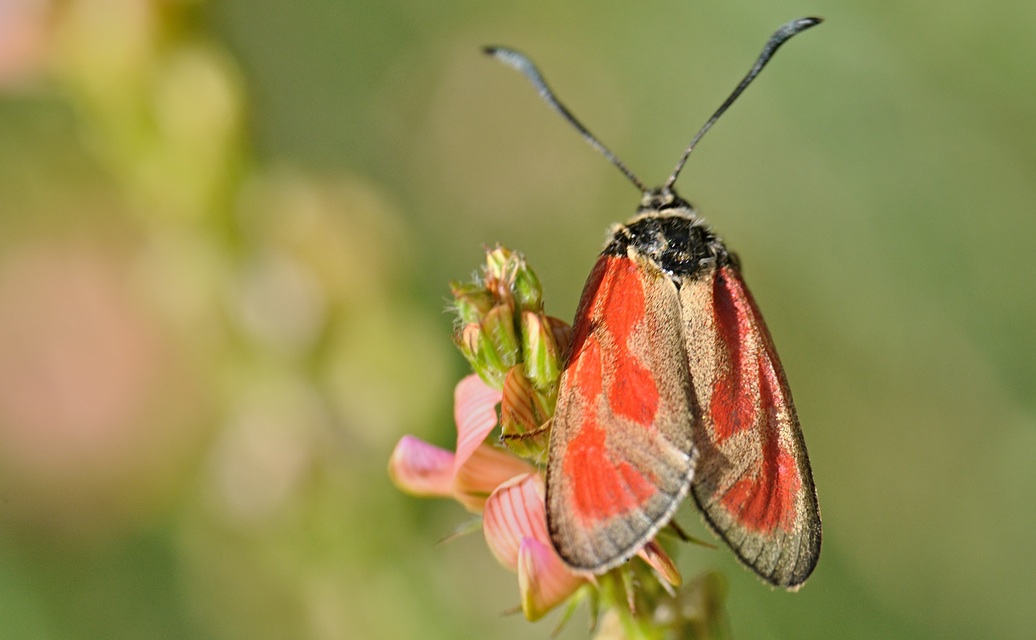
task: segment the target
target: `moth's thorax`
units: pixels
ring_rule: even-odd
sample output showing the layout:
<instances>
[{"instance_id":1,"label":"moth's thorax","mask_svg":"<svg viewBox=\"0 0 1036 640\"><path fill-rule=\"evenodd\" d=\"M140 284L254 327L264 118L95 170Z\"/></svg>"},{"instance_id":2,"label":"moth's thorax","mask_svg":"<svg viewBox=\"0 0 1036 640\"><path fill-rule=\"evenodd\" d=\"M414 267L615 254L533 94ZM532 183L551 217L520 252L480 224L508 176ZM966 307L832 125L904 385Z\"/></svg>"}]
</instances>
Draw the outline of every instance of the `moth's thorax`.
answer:
<instances>
[{"instance_id":1,"label":"moth's thorax","mask_svg":"<svg viewBox=\"0 0 1036 640\"><path fill-rule=\"evenodd\" d=\"M656 189L645 193L636 215L623 225L616 225L612 232L612 237L603 251L603 255L622 256L637 254L644 257L677 282L687 278L695 279L719 267L737 263L735 256L727 250L722 241L697 214L692 206L670 189Z\"/></svg>"}]
</instances>

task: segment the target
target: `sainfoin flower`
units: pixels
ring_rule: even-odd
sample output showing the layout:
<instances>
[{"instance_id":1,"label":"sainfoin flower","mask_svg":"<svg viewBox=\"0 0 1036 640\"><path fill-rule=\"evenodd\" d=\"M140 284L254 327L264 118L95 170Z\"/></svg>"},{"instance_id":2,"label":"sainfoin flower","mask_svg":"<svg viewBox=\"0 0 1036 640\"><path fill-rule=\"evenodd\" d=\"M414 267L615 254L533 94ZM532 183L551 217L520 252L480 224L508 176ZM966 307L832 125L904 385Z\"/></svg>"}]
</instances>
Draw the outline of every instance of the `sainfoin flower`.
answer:
<instances>
[{"instance_id":1,"label":"sainfoin flower","mask_svg":"<svg viewBox=\"0 0 1036 640\"><path fill-rule=\"evenodd\" d=\"M482 528L489 549L500 563L518 574L522 610L528 619L535 620L580 591L606 607L620 600L630 614L635 594L606 587L610 576L579 575L568 568L554 549L546 525L543 465L564 350L571 336L567 324L543 314L539 281L520 255L499 247L488 252L482 279L471 284L452 284L458 318L455 341L476 372L462 379L455 389L454 414L457 430L456 451L448 451L412 436L404 436L397 445L389 463L389 475L400 489L416 496L456 498L468 511L482 514ZM651 541L638 553L659 580L653 592L669 596L682 580L672 560L657 542ZM489 438L499 424L501 438Z\"/></svg>"},{"instance_id":2,"label":"sainfoin flower","mask_svg":"<svg viewBox=\"0 0 1036 640\"><path fill-rule=\"evenodd\" d=\"M396 446L389 465L390 475L399 488L414 495L433 497L454 497L470 511L481 514L489 496L499 486L513 477L534 472L535 466L484 441L497 422L495 408L501 398L501 392L490 387L473 374L463 379L455 388L455 417L458 435L456 454L425 442L413 436L404 436Z\"/></svg>"},{"instance_id":3,"label":"sainfoin flower","mask_svg":"<svg viewBox=\"0 0 1036 640\"><path fill-rule=\"evenodd\" d=\"M550 542L546 528L543 479L536 467L504 449L484 442L497 423L495 405L501 401L502 392L489 387L477 375L471 374L458 384L455 393L455 414L458 430L458 444L456 453L439 448L412 436L401 438L390 460L390 474L399 488L415 495L455 498L471 511L483 513L483 529L487 544L496 559L507 568L518 572L522 609L528 619L535 620L574 593L586 580L571 573L560 560Z\"/></svg>"}]
</instances>

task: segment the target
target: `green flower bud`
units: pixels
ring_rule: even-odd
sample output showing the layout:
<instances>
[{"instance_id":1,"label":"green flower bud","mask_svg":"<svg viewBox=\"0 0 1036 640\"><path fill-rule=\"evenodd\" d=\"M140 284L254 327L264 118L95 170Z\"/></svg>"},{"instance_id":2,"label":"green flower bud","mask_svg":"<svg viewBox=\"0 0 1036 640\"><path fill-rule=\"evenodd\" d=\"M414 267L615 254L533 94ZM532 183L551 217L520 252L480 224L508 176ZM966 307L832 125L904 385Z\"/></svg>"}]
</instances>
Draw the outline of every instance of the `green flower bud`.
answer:
<instances>
[{"instance_id":1,"label":"green flower bud","mask_svg":"<svg viewBox=\"0 0 1036 640\"><path fill-rule=\"evenodd\" d=\"M536 274L526 263L522 254L515 254L516 265L513 274L513 282L511 286L515 300L519 309L537 312L541 311L543 303L542 287Z\"/></svg>"},{"instance_id":2,"label":"green flower bud","mask_svg":"<svg viewBox=\"0 0 1036 640\"><path fill-rule=\"evenodd\" d=\"M481 322L484 317L492 308L494 304L494 299L491 292L482 285L477 283L465 283L451 282L450 286L454 301L456 312L462 323Z\"/></svg>"},{"instance_id":3,"label":"green flower bud","mask_svg":"<svg viewBox=\"0 0 1036 640\"><path fill-rule=\"evenodd\" d=\"M550 389L556 385L562 366L558 348L548 318L540 314L524 310L521 315L521 324L524 371L525 375L537 389L544 390Z\"/></svg>"}]
</instances>

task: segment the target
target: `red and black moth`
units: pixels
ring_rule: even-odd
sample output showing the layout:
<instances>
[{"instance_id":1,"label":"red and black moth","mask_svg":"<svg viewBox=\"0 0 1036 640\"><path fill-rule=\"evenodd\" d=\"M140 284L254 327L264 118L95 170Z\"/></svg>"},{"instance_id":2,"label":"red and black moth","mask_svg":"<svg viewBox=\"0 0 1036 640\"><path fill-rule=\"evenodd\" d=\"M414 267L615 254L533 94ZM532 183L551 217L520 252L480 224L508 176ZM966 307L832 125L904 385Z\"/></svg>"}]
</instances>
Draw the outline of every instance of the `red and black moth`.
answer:
<instances>
[{"instance_id":1,"label":"red and black moth","mask_svg":"<svg viewBox=\"0 0 1036 640\"><path fill-rule=\"evenodd\" d=\"M807 454L787 380L765 323L742 277L738 259L672 187L696 143L751 82L785 40L821 22L815 17L791 21L773 34L747 76L694 137L664 186L649 190L557 100L532 62L513 50L491 47L486 52L524 74L545 99L644 193L635 217L616 227L590 274L579 302L551 429L547 470L547 522L551 540L569 568L582 575L602 574L628 560L669 523L682 500L690 493L710 526L749 568L770 584L796 590L809 576L818 561L821 543L820 512Z\"/></svg>"}]
</instances>

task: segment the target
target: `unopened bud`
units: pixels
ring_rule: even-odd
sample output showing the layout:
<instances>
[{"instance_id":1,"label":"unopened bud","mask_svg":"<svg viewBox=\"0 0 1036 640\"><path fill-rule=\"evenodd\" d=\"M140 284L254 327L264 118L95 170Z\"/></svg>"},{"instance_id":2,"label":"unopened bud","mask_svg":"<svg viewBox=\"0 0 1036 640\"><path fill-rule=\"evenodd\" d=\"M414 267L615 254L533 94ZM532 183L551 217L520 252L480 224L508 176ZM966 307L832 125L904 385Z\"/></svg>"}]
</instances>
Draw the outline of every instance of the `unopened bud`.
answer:
<instances>
[{"instance_id":1,"label":"unopened bud","mask_svg":"<svg viewBox=\"0 0 1036 640\"><path fill-rule=\"evenodd\" d=\"M545 390L554 387L559 377L562 365L558 348L548 319L540 314L525 310L521 315L523 360L525 374L537 389Z\"/></svg>"},{"instance_id":2,"label":"unopened bud","mask_svg":"<svg viewBox=\"0 0 1036 640\"><path fill-rule=\"evenodd\" d=\"M450 286L457 314L462 323L479 323L492 308L494 303L493 295L483 285L476 283L465 283L451 282Z\"/></svg>"}]
</instances>

